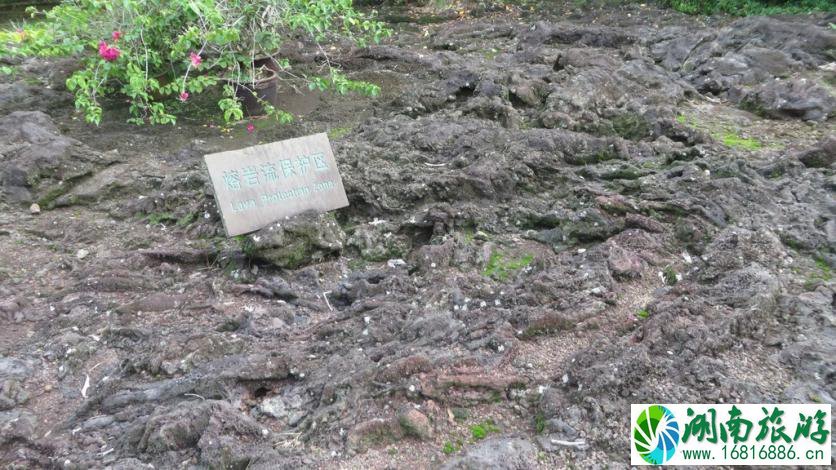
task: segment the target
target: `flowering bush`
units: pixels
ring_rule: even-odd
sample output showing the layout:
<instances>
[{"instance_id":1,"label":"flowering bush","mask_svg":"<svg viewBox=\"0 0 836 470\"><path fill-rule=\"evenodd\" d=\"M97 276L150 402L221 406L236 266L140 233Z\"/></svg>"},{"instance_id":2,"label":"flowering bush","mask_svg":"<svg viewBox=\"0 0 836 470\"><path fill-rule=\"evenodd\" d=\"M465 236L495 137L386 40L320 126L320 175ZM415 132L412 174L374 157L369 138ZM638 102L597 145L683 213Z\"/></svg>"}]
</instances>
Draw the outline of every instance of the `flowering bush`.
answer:
<instances>
[{"instance_id":1,"label":"flowering bush","mask_svg":"<svg viewBox=\"0 0 836 470\"><path fill-rule=\"evenodd\" d=\"M188 101L192 96L213 89L222 91L217 104L226 122L244 118L238 89L251 87L261 79L277 74L303 80L313 89L331 89L343 94L352 91L373 95L380 91L375 85L348 79L327 61L320 72L311 76L293 72L288 61L275 55L283 40L291 36L303 35L318 43L339 37L347 38L361 45L371 40L376 42L390 33L382 24L354 10L351 0L66 0L48 11L31 10L31 14L42 16L44 20L26 28L0 37L0 54L52 56L59 55L80 56L83 66L67 79L67 88L75 94L75 104L89 122L99 124L102 118L101 98L105 96L124 96L130 101L131 123L173 124L172 103ZM262 101L266 113L283 121L290 120L290 115ZM269 69L261 65L269 58Z\"/></svg>"}]
</instances>

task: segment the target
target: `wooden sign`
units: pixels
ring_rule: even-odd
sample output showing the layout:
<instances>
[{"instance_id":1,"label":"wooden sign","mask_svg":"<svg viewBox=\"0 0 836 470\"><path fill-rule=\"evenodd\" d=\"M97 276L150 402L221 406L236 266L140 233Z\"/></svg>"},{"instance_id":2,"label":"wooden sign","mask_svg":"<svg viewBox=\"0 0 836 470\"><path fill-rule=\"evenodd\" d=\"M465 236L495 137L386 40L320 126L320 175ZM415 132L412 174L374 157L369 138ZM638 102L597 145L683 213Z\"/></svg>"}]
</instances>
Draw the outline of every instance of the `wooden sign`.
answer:
<instances>
[{"instance_id":1,"label":"wooden sign","mask_svg":"<svg viewBox=\"0 0 836 470\"><path fill-rule=\"evenodd\" d=\"M348 206L348 202L332 150L326 134L322 133L313 135L204 156L214 188L216 198L228 237L254 231L284 218L310 210L322 212Z\"/></svg>"}]
</instances>

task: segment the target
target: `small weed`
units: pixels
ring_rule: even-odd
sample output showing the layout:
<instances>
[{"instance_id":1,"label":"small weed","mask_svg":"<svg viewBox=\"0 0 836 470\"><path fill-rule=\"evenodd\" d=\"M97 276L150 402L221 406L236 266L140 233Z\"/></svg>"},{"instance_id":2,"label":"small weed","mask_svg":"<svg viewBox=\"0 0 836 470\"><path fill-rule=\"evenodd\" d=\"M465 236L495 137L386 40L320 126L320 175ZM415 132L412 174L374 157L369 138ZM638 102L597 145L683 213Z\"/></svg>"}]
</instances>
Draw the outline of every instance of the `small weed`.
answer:
<instances>
[{"instance_id":1,"label":"small weed","mask_svg":"<svg viewBox=\"0 0 836 470\"><path fill-rule=\"evenodd\" d=\"M469 409L459 407L455 407L450 410L453 414L455 420L459 421L463 421L469 418L470 414Z\"/></svg>"},{"instance_id":2,"label":"small weed","mask_svg":"<svg viewBox=\"0 0 836 470\"><path fill-rule=\"evenodd\" d=\"M175 222L179 219L169 212L161 212L159 213L150 213L146 215L145 219L148 223L152 225L156 225L161 224L167 222Z\"/></svg>"},{"instance_id":3,"label":"small weed","mask_svg":"<svg viewBox=\"0 0 836 470\"><path fill-rule=\"evenodd\" d=\"M803 285L804 290L809 292L814 290L818 287L819 281L817 278L813 277L806 279Z\"/></svg>"},{"instance_id":4,"label":"small weed","mask_svg":"<svg viewBox=\"0 0 836 470\"><path fill-rule=\"evenodd\" d=\"M686 125L686 116L682 114L678 114L675 118L677 122L684 125L685 123Z\"/></svg>"},{"instance_id":5,"label":"small weed","mask_svg":"<svg viewBox=\"0 0 836 470\"><path fill-rule=\"evenodd\" d=\"M538 434L542 434L545 430L546 425L546 421L545 416L541 413L537 413L534 419L535 429L537 433Z\"/></svg>"},{"instance_id":6,"label":"small weed","mask_svg":"<svg viewBox=\"0 0 836 470\"><path fill-rule=\"evenodd\" d=\"M495 48L487 49L484 53L484 57L488 60L494 60L497 55L498 55L499 51L499 50Z\"/></svg>"},{"instance_id":7,"label":"small weed","mask_svg":"<svg viewBox=\"0 0 836 470\"><path fill-rule=\"evenodd\" d=\"M501 431L500 428L495 425L492 420L487 420L479 424L474 425L470 427L471 435L474 440L481 440L488 436L489 434L494 433L498 433Z\"/></svg>"},{"instance_id":8,"label":"small weed","mask_svg":"<svg viewBox=\"0 0 836 470\"><path fill-rule=\"evenodd\" d=\"M745 138L733 132L727 132L722 135L721 140L727 147L752 151L760 149L764 146L757 139L751 138Z\"/></svg>"},{"instance_id":9,"label":"small weed","mask_svg":"<svg viewBox=\"0 0 836 470\"><path fill-rule=\"evenodd\" d=\"M177 227L185 227L197 220L198 214L194 212L190 212L178 219L176 223Z\"/></svg>"},{"instance_id":10,"label":"small weed","mask_svg":"<svg viewBox=\"0 0 836 470\"><path fill-rule=\"evenodd\" d=\"M650 128L646 121L641 115L635 114L621 114L612 119L612 126L615 133L623 138L630 140L640 140L650 135Z\"/></svg>"},{"instance_id":11,"label":"small weed","mask_svg":"<svg viewBox=\"0 0 836 470\"><path fill-rule=\"evenodd\" d=\"M474 439L479 440L483 439L487 436L487 432L485 428L483 426L479 425L475 425L471 427L471 434Z\"/></svg>"},{"instance_id":12,"label":"small weed","mask_svg":"<svg viewBox=\"0 0 836 470\"><path fill-rule=\"evenodd\" d=\"M368 261L361 258L354 259L350 259L347 264L348 268L353 271L360 271L365 270L368 265Z\"/></svg>"},{"instance_id":13,"label":"small weed","mask_svg":"<svg viewBox=\"0 0 836 470\"><path fill-rule=\"evenodd\" d=\"M534 255L528 254L521 257L521 258L506 260L504 255L498 251L493 251L482 275L502 281L506 280L511 274L524 268L531 264L534 259Z\"/></svg>"},{"instance_id":14,"label":"small weed","mask_svg":"<svg viewBox=\"0 0 836 470\"><path fill-rule=\"evenodd\" d=\"M820 270L820 278L825 281L830 281L832 278L832 272L830 267L827 263L825 259L821 257L815 257L815 263L816 267Z\"/></svg>"},{"instance_id":15,"label":"small weed","mask_svg":"<svg viewBox=\"0 0 836 470\"><path fill-rule=\"evenodd\" d=\"M672 286L678 283L678 277L676 271L670 266L666 266L663 271L663 279L666 285Z\"/></svg>"},{"instance_id":16,"label":"small weed","mask_svg":"<svg viewBox=\"0 0 836 470\"><path fill-rule=\"evenodd\" d=\"M833 278L831 269L824 258L820 257L815 257L814 259L815 265L818 270L818 273L812 273L808 276L803 285L805 290L810 291L816 289L821 282L830 282Z\"/></svg>"},{"instance_id":17,"label":"small weed","mask_svg":"<svg viewBox=\"0 0 836 470\"><path fill-rule=\"evenodd\" d=\"M450 441L447 441L443 444L442 451L445 455L450 455L459 450L460 446Z\"/></svg>"},{"instance_id":18,"label":"small weed","mask_svg":"<svg viewBox=\"0 0 836 470\"><path fill-rule=\"evenodd\" d=\"M352 127L344 126L346 127L338 127L330 129L326 132L330 140L337 140L343 137L352 131Z\"/></svg>"},{"instance_id":19,"label":"small weed","mask_svg":"<svg viewBox=\"0 0 836 470\"><path fill-rule=\"evenodd\" d=\"M243 254L248 258L252 258L255 253L255 244L251 238L246 235L239 235L234 238L238 244Z\"/></svg>"},{"instance_id":20,"label":"small weed","mask_svg":"<svg viewBox=\"0 0 836 470\"><path fill-rule=\"evenodd\" d=\"M644 319L648 318L650 314L649 314L648 310L644 309L641 309L637 311L636 316L639 318Z\"/></svg>"},{"instance_id":21,"label":"small weed","mask_svg":"<svg viewBox=\"0 0 836 470\"><path fill-rule=\"evenodd\" d=\"M474 227L470 226L467 226L462 228L462 236L465 243L470 244L474 241L475 235L476 232Z\"/></svg>"}]
</instances>

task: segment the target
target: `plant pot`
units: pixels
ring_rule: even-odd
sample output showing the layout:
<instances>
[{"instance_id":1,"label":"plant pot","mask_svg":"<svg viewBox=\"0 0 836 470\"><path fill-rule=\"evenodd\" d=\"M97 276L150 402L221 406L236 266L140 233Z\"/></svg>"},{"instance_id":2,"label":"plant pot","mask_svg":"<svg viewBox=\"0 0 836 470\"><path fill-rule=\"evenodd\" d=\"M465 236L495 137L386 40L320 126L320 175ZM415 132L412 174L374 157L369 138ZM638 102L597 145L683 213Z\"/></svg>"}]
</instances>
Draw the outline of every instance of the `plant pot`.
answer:
<instances>
[{"instance_id":1,"label":"plant pot","mask_svg":"<svg viewBox=\"0 0 836 470\"><path fill-rule=\"evenodd\" d=\"M245 116L258 116L266 114L261 101L277 106L278 78L278 74L279 68L277 63L270 57L255 60L253 64L255 69L264 71L268 76L258 79L254 82L240 83L242 82L233 83L236 89L236 96L241 101Z\"/></svg>"},{"instance_id":2,"label":"plant pot","mask_svg":"<svg viewBox=\"0 0 836 470\"><path fill-rule=\"evenodd\" d=\"M236 88L236 96L241 101L245 116L260 116L266 113L261 103L263 101L273 105L277 104L278 77L275 75L257 81L253 83L238 84Z\"/></svg>"}]
</instances>

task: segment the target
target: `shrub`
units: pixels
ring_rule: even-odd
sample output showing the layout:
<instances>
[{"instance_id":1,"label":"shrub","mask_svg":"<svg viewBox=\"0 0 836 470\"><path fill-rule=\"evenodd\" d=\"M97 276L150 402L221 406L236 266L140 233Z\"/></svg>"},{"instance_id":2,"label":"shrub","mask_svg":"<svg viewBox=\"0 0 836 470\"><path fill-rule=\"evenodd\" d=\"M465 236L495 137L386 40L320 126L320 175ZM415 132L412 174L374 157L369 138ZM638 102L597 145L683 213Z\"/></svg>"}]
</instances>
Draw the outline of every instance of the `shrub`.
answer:
<instances>
[{"instance_id":1,"label":"shrub","mask_svg":"<svg viewBox=\"0 0 836 470\"><path fill-rule=\"evenodd\" d=\"M354 10L351 0L121 0L67 0L46 12L30 9L30 14L43 20L26 28L0 36L0 54L49 56L66 55L80 56L82 67L68 78L67 87L75 94L75 104L89 122L99 124L102 118L101 99L108 96L128 98L132 123L174 124L175 118L171 111L178 101L184 102L210 89L221 89L222 94L217 104L226 121L242 119L243 111L237 91L274 74L304 80L311 89L329 89L342 93L355 91L375 96L380 88L368 83L350 80L326 62L322 74L311 76L295 73L287 60L275 55L284 39L301 35L317 43L340 37L347 38L361 45L370 40L376 42L390 33L382 24ZM291 116L262 101L266 113L284 122Z\"/></svg>"},{"instance_id":2,"label":"shrub","mask_svg":"<svg viewBox=\"0 0 836 470\"><path fill-rule=\"evenodd\" d=\"M662 3L684 13L693 14L709 14L724 13L741 16L750 15L779 14L791 14L806 13L814 11L822 11L831 12L836 11L836 3L831 0L662 0Z\"/></svg>"}]
</instances>

